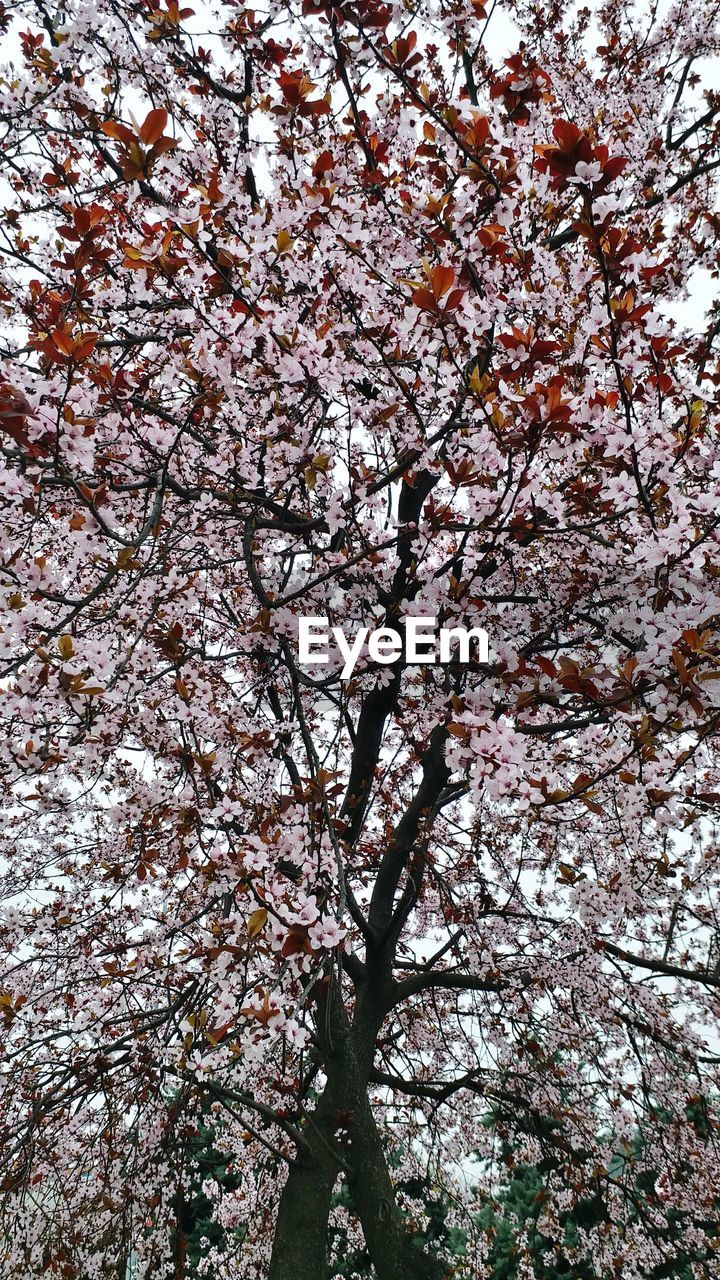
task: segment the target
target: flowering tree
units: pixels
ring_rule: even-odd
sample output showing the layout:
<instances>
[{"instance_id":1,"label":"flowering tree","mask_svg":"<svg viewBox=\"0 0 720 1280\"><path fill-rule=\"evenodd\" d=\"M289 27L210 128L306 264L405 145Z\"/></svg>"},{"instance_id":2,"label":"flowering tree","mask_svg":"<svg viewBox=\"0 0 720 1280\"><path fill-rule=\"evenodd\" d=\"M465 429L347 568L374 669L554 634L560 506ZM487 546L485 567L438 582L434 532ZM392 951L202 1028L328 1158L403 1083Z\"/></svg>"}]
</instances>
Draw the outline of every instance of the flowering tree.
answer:
<instances>
[{"instance_id":1,"label":"flowering tree","mask_svg":"<svg viewBox=\"0 0 720 1280\"><path fill-rule=\"evenodd\" d=\"M694 280L717 277L719 223L711 204L720 155L719 98L702 87L718 49L718 3L587 8L509 0L505 17L476 0L272 0L257 10L237 0L195 11L172 0L67 0L55 14L40 0L0 8L13 59L0 81L3 189L0 404L2 763L2 1275L123 1276L131 1254L137 1276L184 1274L183 1202L198 1119L213 1113L229 1176L206 1186L218 1223L248 1228L215 1262L212 1275L314 1280L333 1274L328 1238L365 1250L378 1280L479 1278L491 1249L476 1208L504 1160L541 1171L536 1228L569 1266L592 1258L598 1277L647 1275L679 1256L705 1277L719 1163L718 1059L713 1027L720 984L718 702L718 307L676 310ZM347 632L388 625L402 637L412 616L488 631L490 661L378 662L364 651L350 680L336 651L325 666L299 661L299 619L318 616ZM426 1232L427 1188L437 1187L468 1244L461 1259ZM519 1234L520 1275L533 1276L531 1240Z\"/></svg>"}]
</instances>

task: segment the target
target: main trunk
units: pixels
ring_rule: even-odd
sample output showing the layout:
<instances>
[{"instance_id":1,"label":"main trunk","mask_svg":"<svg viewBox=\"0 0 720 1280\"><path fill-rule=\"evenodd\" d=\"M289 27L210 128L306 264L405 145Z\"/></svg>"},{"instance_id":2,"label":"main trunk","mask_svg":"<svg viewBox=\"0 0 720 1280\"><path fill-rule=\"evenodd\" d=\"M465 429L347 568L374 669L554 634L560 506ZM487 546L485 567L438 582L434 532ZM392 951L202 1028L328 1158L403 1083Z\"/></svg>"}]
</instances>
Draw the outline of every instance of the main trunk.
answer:
<instances>
[{"instance_id":1,"label":"main trunk","mask_svg":"<svg viewBox=\"0 0 720 1280\"><path fill-rule=\"evenodd\" d=\"M292 1166L281 1197L268 1280L325 1280L328 1275L327 1240L332 1193L337 1175L344 1163L348 1168L348 1184L378 1280L447 1280L448 1270L444 1264L415 1245L398 1207L383 1147L368 1097L366 1073L373 1056L369 1046L356 1044L357 1029L350 1026L336 988L329 995L319 1022L327 1031L324 1056L327 1083L311 1121L304 1130L309 1150ZM339 1147L336 1134L341 1125L348 1138Z\"/></svg>"},{"instance_id":2,"label":"main trunk","mask_svg":"<svg viewBox=\"0 0 720 1280\"><path fill-rule=\"evenodd\" d=\"M327 1280L327 1235L332 1192L337 1174L337 1165L329 1160L317 1160L311 1156L307 1156L292 1166L281 1196L275 1232L269 1275L269 1280Z\"/></svg>"},{"instance_id":3,"label":"main trunk","mask_svg":"<svg viewBox=\"0 0 720 1280\"><path fill-rule=\"evenodd\" d=\"M357 1108L351 1128L353 1173L348 1179L354 1205L360 1219L366 1243L378 1280L446 1280L448 1271L444 1264L414 1244L396 1199L380 1135L377 1128L367 1094L367 1088L363 1087L361 1096L355 1099Z\"/></svg>"}]
</instances>

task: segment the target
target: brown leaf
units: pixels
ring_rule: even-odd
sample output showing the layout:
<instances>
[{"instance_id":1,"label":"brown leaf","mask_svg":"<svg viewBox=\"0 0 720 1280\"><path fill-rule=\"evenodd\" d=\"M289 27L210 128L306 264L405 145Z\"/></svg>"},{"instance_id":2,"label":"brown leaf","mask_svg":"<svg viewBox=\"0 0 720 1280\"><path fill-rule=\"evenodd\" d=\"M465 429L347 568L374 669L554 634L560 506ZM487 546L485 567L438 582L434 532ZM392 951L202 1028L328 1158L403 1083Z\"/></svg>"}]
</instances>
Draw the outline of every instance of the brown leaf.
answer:
<instances>
[{"instance_id":1,"label":"brown leaf","mask_svg":"<svg viewBox=\"0 0 720 1280\"><path fill-rule=\"evenodd\" d=\"M259 908L250 915L247 922L247 929L250 939L255 937L263 930L268 918L268 911L263 908Z\"/></svg>"},{"instance_id":2,"label":"brown leaf","mask_svg":"<svg viewBox=\"0 0 720 1280\"><path fill-rule=\"evenodd\" d=\"M146 117L140 128L140 138L147 146L154 146L161 138L167 125L168 119L168 112L164 109L160 108L151 110Z\"/></svg>"}]
</instances>

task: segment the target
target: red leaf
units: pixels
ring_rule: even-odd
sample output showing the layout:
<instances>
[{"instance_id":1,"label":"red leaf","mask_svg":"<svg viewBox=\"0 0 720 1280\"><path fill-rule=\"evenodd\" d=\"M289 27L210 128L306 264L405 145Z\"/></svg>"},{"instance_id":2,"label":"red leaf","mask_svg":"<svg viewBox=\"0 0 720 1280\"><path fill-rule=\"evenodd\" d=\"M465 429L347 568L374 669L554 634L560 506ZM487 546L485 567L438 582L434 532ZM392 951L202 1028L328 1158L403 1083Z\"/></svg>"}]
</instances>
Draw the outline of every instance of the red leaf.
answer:
<instances>
[{"instance_id":1,"label":"red leaf","mask_svg":"<svg viewBox=\"0 0 720 1280\"><path fill-rule=\"evenodd\" d=\"M168 114L166 110L161 108L152 110L149 112L140 128L140 138L147 146L154 146L161 138L167 125L168 119Z\"/></svg>"},{"instance_id":2,"label":"red leaf","mask_svg":"<svg viewBox=\"0 0 720 1280\"><path fill-rule=\"evenodd\" d=\"M557 674L557 670L553 662L544 656L537 655L534 660L535 664L550 678L554 678Z\"/></svg>"},{"instance_id":3,"label":"red leaf","mask_svg":"<svg viewBox=\"0 0 720 1280\"><path fill-rule=\"evenodd\" d=\"M135 141L135 136L131 130L119 121L109 120L102 123L100 127L102 132L107 136L122 142L129 146Z\"/></svg>"},{"instance_id":4,"label":"red leaf","mask_svg":"<svg viewBox=\"0 0 720 1280\"><path fill-rule=\"evenodd\" d=\"M23 393L17 390L10 383L0 383L0 432L10 436L16 443L26 448L29 444L26 426L27 418L35 416L28 401Z\"/></svg>"},{"instance_id":5,"label":"red leaf","mask_svg":"<svg viewBox=\"0 0 720 1280\"><path fill-rule=\"evenodd\" d=\"M168 136L162 138L156 143L152 147L150 155L151 159L154 160L171 150L175 149L178 144L176 140Z\"/></svg>"},{"instance_id":6,"label":"red leaf","mask_svg":"<svg viewBox=\"0 0 720 1280\"><path fill-rule=\"evenodd\" d=\"M608 183L612 181L621 173L628 163L628 158L624 156L614 156L609 158L603 168L603 181Z\"/></svg>"},{"instance_id":7,"label":"red leaf","mask_svg":"<svg viewBox=\"0 0 720 1280\"><path fill-rule=\"evenodd\" d=\"M437 298L428 289L421 288L414 291L412 297L413 304L421 310L432 312L437 311Z\"/></svg>"},{"instance_id":8,"label":"red leaf","mask_svg":"<svg viewBox=\"0 0 720 1280\"><path fill-rule=\"evenodd\" d=\"M447 266L437 265L430 270L429 275L429 280L432 291L436 299L440 299L452 286L455 280L455 272L451 267Z\"/></svg>"},{"instance_id":9,"label":"red leaf","mask_svg":"<svg viewBox=\"0 0 720 1280\"><path fill-rule=\"evenodd\" d=\"M328 171L332 169L334 163L332 153L328 150L324 150L317 158L313 167L313 175L318 178Z\"/></svg>"},{"instance_id":10,"label":"red leaf","mask_svg":"<svg viewBox=\"0 0 720 1280\"><path fill-rule=\"evenodd\" d=\"M72 335L66 330L57 327L52 334L52 340L56 348L63 354L69 356L72 354L74 345Z\"/></svg>"},{"instance_id":11,"label":"red leaf","mask_svg":"<svg viewBox=\"0 0 720 1280\"><path fill-rule=\"evenodd\" d=\"M553 133L561 149L566 152L573 150L583 135L581 130L574 124L568 121L561 120L557 120L553 127Z\"/></svg>"},{"instance_id":12,"label":"red leaf","mask_svg":"<svg viewBox=\"0 0 720 1280\"><path fill-rule=\"evenodd\" d=\"M74 346L73 354L74 359L79 361L85 359L91 354L95 347L98 339L98 333L93 333L88 335Z\"/></svg>"},{"instance_id":13,"label":"red leaf","mask_svg":"<svg viewBox=\"0 0 720 1280\"><path fill-rule=\"evenodd\" d=\"M445 311L449 312L457 309L464 296L465 292L463 289L458 288L453 290L449 295L445 304Z\"/></svg>"}]
</instances>

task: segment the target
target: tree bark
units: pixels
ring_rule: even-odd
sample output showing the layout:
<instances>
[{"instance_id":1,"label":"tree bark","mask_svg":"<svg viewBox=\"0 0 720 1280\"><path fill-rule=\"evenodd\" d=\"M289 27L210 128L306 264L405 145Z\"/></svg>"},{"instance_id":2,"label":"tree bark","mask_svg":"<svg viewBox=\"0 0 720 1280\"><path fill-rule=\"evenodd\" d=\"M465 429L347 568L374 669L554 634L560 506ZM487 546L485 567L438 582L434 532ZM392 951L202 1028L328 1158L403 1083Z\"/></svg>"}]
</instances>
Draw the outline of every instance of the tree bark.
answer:
<instances>
[{"instance_id":1,"label":"tree bark","mask_svg":"<svg viewBox=\"0 0 720 1280\"><path fill-rule=\"evenodd\" d=\"M350 1156L355 1171L349 1180L352 1199L360 1219L368 1251L379 1280L446 1280L449 1274L446 1264L414 1243L396 1199L380 1135L378 1131L366 1091L363 1087L363 1097L357 1099L358 1109L351 1124L352 1144Z\"/></svg>"},{"instance_id":2,"label":"tree bark","mask_svg":"<svg viewBox=\"0 0 720 1280\"><path fill-rule=\"evenodd\" d=\"M359 1028L350 1024L335 980L318 1011L318 1028L323 1044L327 1082L317 1107L303 1131L309 1148L292 1166L281 1197L268 1280L326 1280L328 1273L327 1241L330 1207L336 1178L343 1165L349 1167L348 1184L378 1280L447 1280L449 1273L445 1263L416 1246L398 1206L382 1142L368 1096L368 1074L374 1053L365 1042L369 1035L374 1045L376 1028L365 1028L358 1045ZM346 1136L340 1145L338 1129Z\"/></svg>"},{"instance_id":3,"label":"tree bark","mask_svg":"<svg viewBox=\"0 0 720 1280\"><path fill-rule=\"evenodd\" d=\"M280 1200L268 1280L325 1280L328 1274L327 1237L332 1194L339 1166L328 1157L317 1159L313 1154L301 1157L291 1167Z\"/></svg>"}]
</instances>

